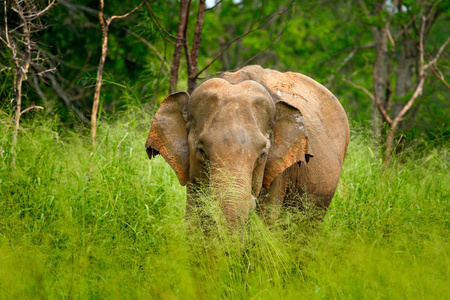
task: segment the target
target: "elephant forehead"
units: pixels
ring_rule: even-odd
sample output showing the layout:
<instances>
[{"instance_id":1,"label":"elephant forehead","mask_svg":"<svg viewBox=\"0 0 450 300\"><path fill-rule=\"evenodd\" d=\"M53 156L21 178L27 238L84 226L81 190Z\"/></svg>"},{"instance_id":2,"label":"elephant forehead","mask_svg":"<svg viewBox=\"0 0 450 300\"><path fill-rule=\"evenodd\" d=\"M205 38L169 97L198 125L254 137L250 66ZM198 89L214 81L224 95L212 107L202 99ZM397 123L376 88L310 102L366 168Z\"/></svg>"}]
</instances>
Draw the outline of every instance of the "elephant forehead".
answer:
<instances>
[{"instance_id":1,"label":"elephant forehead","mask_svg":"<svg viewBox=\"0 0 450 300\"><path fill-rule=\"evenodd\" d=\"M206 81L195 90L189 102L189 120L199 133L211 127L221 127L224 129L231 126L236 126L251 125L263 132L267 131L273 123L275 116L275 106L272 99L266 89L259 83L252 81L245 81L234 85L223 79L216 78Z\"/></svg>"},{"instance_id":2,"label":"elephant forehead","mask_svg":"<svg viewBox=\"0 0 450 300\"><path fill-rule=\"evenodd\" d=\"M251 80L244 81L237 84L233 84L221 78L216 78L204 82L195 90L189 103L189 109L194 113L198 111L209 110L213 107L216 108L223 106L227 106L231 103L236 103L239 105L245 106L247 103L263 107L266 106L266 109L275 111L274 104L269 93L263 85Z\"/></svg>"}]
</instances>

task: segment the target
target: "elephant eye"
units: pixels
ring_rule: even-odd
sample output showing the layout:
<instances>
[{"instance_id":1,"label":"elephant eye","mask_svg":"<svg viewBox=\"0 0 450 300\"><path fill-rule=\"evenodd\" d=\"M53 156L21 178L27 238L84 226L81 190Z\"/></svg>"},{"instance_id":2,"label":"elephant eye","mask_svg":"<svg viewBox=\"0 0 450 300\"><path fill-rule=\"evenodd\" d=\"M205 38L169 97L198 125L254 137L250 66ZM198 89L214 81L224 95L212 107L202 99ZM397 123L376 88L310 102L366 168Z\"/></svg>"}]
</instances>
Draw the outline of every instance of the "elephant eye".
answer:
<instances>
[{"instance_id":1,"label":"elephant eye","mask_svg":"<svg viewBox=\"0 0 450 300\"><path fill-rule=\"evenodd\" d=\"M264 152L258 157L258 161L260 162L266 157L267 153L265 152Z\"/></svg>"},{"instance_id":2,"label":"elephant eye","mask_svg":"<svg viewBox=\"0 0 450 300\"><path fill-rule=\"evenodd\" d=\"M204 158L206 159L206 154L203 148L201 147L199 147L197 148L199 152L203 157Z\"/></svg>"}]
</instances>

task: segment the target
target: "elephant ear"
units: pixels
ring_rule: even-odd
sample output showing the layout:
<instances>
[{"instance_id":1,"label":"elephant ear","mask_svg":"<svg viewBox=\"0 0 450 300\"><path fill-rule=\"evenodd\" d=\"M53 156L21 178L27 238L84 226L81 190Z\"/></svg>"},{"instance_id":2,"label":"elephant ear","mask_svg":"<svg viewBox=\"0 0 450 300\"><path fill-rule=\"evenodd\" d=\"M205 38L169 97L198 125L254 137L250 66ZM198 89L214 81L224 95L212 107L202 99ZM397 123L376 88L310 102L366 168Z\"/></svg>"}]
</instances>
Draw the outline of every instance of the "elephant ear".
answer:
<instances>
[{"instance_id":1,"label":"elephant ear","mask_svg":"<svg viewBox=\"0 0 450 300\"><path fill-rule=\"evenodd\" d=\"M271 147L265 169L263 183L263 187L268 188L272 181L282 172L296 162L308 163L310 157L314 156L311 150L308 146L308 137L306 128L303 122L303 117L300 111L292 106L282 101L278 101L276 104L276 113L277 115L275 124L273 128L273 143Z\"/></svg>"},{"instance_id":2,"label":"elephant ear","mask_svg":"<svg viewBox=\"0 0 450 300\"><path fill-rule=\"evenodd\" d=\"M188 179L189 169L189 154L187 137L186 122L184 115L184 111L189 100L189 95L185 92L178 92L169 95L162 103L155 115L153 120L148 138L145 145L148 156L151 159L160 153L175 172L181 185L186 185Z\"/></svg>"}]
</instances>

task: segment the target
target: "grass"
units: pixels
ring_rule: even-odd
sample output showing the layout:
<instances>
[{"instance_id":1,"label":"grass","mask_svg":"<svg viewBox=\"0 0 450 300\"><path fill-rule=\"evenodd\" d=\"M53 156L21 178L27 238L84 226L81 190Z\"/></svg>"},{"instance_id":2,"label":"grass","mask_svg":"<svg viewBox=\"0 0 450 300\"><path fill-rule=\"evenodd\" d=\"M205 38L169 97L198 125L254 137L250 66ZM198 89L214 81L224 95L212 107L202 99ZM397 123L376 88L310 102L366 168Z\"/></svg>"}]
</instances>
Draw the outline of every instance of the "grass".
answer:
<instances>
[{"instance_id":1,"label":"grass","mask_svg":"<svg viewBox=\"0 0 450 300\"><path fill-rule=\"evenodd\" d=\"M185 191L170 168L161 157L149 161L143 147L150 124L148 117L140 111L131 110L118 121L102 122L99 127L98 147L92 156L88 137L60 127L56 123L37 118L23 124L25 129L20 132L16 168L12 171L9 166L10 131L4 116L0 120L0 283L0 299L52 298L199 299L223 298L240 299L405 299L448 299L450 260L449 230L450 226L450 158L448 144L435 148L422 147L420 154L411 149L394 158L389 168L384 168L380 158L367 147L370 142L363 129L354 129L337 193L322 224L312 224L306 214L286 210L270 230L252 214L243 240L223 233L208 237L187 233L184 220L185 206Z\"/></svg>"}]
</instances>

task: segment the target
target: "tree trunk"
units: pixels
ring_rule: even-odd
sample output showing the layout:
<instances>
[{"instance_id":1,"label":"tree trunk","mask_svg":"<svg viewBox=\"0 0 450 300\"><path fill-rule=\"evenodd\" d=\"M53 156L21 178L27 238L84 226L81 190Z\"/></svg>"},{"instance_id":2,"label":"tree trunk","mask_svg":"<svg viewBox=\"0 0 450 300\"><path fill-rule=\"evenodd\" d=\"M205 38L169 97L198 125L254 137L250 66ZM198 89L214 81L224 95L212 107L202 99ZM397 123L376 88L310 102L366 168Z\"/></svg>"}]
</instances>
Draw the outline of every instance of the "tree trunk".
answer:
<instances>
[{"instance_id":1,"label":"tree trunk","mask_svg":"<svg viewBox=\"0 0 450 300\"><path fill-rule=\"evenodd\" d=\"M15 99L16 103L15 108L15 113L13 133L12 139L11 150L11 164L14 168L15 164L16 149L17 145L18 133L20 126L21 108L22 86L24 75L21 69L16 68L15 75L15 82L14 86L15 90Z\"/></svg>"},{"instance_id":2,"label":"tree trunk","mask_svg":"<svg viewBox=\"0 0 450 300\"><path fill-rule=\"evenodd\" d=\"M372 33L375 41L376 57L373 73L373 92L374 96L381 104L386 109L387 96L388 62L388 49L387 45L388 41L387 34L385 28L381 28L372 27ZM383 121L382 117L378 109L375 101L373 101L371 109L372 113L371 114L372 130L377 143L380 141Z\"/></svg>"},{"instance_id":3,"label":"tree trunk","mask_svg":"<svg viewBox=\"0 0 450 300\"><path fill-rule=\"evenodd\" d=\"M398 58L397 75L395 94L396 98L400 99L406 95L414 88L413 83L414 83L415 67L417 64L418 59L418 55L417 46L415 41L407 38L404 38L402 45L402 50ZM392 106L392 116L397 116L403 108L404 104L399 102ZM397 129L403 129L407 127L407 124L404 122L400 122Z\"/></svg>"},{"instance_id":4,"label":"tree trunk","mask_svg":"<svg viewBox=\"0 0 450 300\"><path fill-rule=\"evenodd\" d=\"M191 57L190 61L191 63L188 70L188 92L191 94L195 88L196 84L197 76L197 72L198 60L200 44L202 37L202 30L204 22L205 11L206 9L205 0L200 0L199 3L198 12L193 44L191 53Z\"/></svg>"},{"instance_id":5,"label":"tree trunk","mask_svg":"<svg viewBox=\"0 0 450 300\"><path fill-rule=\"evenodd\" d=\"M385 157L384 163L386 164L389 162L392 152L393 145L394 141L395 134L397 129L398 121L399 120L394 120L390 128L386 139Z\"/></svg>"},{"instance_id":6,"label":"tree trunk","mask_svg":"<svg viewBox=\"0 0 450 300\"><path fill-rule=\"evenodd\" d=\"M404 39L402 45L402 50L400 55L398 58L397 77L395 93L395 96L400 98L406 95L409 91L413 89L413 84L414 68L418 60L418 53L416 43L414 40L408 39Z\"/></svg>"},{"instance_id":7,"label":"tree trunk","mask_svg":"<svg viewBox=\"0 0 450 300\"><path fill-rule=\"evenodd\" d=\"M108 27L104 20L103 13L103 8L104 4L103 0L100 0L100 6L99 17L101 26L102 34L102 49L101 56L98 68L96 84L93 105L91 117L91 135L93 148L95 148L96 142L96 135L97 117L99 104L101 87L102 83L102 78L104 66L108 49L107 48L107 42L108 38L107 35Z\"/></svg>"},{"instance_id":8,"label":"tree trunk","mask_svg":"<svg viewBox=\"0 0 450 300\"><path fill-rule=\"evenodd\" d=\"M15 98L16 103L15 108L15 121L13 133L12 142L11 154L12 156L11 160L11 164L14 168L15 164L16 149L17 143L18 133L20 126L20 119L22 112L22 105L21 101L22 95L22 88L23 80L26 79L26 75L28 72L31 61L32 43L30 34L30 25L27 20L24 16L23 8L19 6L19 2L15 1L16 11L19 15L23 29L23 41L21 41L25 47L22 59L23 59L23 64L21 65L16 55L14 58L16 67L14 80ZM6 13L6 6L5 8L5 15ZM17 52L17 49L13 50Z\"/></svg>"},{"instance_id":9,"label":"tree trunk","mask_svg":"<svg viewBox=\"0 0 450 300\"><path fill-rule=\"evenodd\" d=\"M172 63L170 74L169 89L169 93L173 93L177 90L178 74L181 55L182 47L183 47L186 36L185 36L189 13L190 1L184 0L180 0L179 20L177 32L176 41Z\"/></svg>"}]
</instances>

